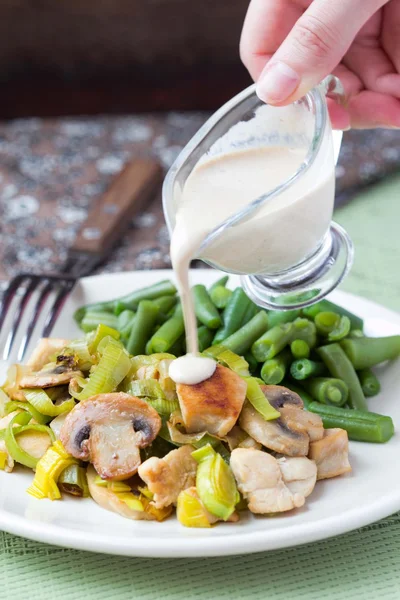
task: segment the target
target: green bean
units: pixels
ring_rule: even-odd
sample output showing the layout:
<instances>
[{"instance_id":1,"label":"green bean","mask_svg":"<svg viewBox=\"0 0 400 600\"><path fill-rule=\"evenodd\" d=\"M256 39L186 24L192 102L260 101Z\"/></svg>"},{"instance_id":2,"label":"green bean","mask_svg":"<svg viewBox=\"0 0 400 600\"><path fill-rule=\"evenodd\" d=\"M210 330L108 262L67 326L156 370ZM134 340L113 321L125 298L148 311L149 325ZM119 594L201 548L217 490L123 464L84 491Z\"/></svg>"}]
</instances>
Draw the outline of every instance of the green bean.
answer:
<instances>
[{"instance_id":1,"label":"green bean","mask_svg":"<svg viewBox=\"0 0 400 600\"><path fill-rule=\"evenodd\" d=\"M179 303L175 308L173 316L164 323L153 335L149 341L149 350L153 353L160 353L167 352L173 345L184 333L184 323L181 304Z\"/></svg>"},{"instance_id":2,"label":"green bean","mask_svg":"<svg viewBox=\"0 0 400 600\"><path fill-rule=\"evenodd\" d=\"M290 347L292 354L295 359L301 359L308 358L310 354L310 348L304 340L296 339L291 342Z\"/></svg>"},{"instance_id":3,"label":"green bean","mask_svg":"<svg viewBox=\"0 0 400 600\"><path fill-rule=\"evenodd\" d=\"M261 377L266 384L275 385L280 384L283 380L285 376L288 365L289 366L292 356L290 350L287 348L275 357L264 362L261 368Z\"/></svg>"},{"instance_id":4,"label":"green bean","mask_svg":"<svg viewBox=\"0 0 400 600\"><path fill-rule=\"evenodd\" d=\"M340 316L339 314L332 312L321 312L316 315L314 320L318 333L319 333L327 337L328 341L339 341L349 334L351 327L351 320L346 316Z\"/></svg>"},{"instance_id":5,"label":"green bean","mask_svg":"<svg viewBox=\"0 0 400 600\"><path fill-rule=\"evenodd\" d=\"M304 381L302 383L308 393L316 400L322 403L341 407L347 402L349 391L348 386L340 379L324 377L314 377L316 378L311 378Z\"/></svg>"},{"instance_id":6,"label":"green bean","mask_svg":"<svg viewBox=\"0 0 400 600\"><path fill-rule=\"evenodd\" d=\"M282 351L291 340L292 337L293 323L284 323L267 330L261 337L254 342L251 349L254 356L259 362L263 362L274 357ZM268 323L268 318L266 322Z\"/></svg>"},{"instance_id":7,"label":"green bean","mask_svg":"<svg viewBox=\"0 0 400 600\"><path fill-rule=\"evenodd\" d=\"M310 377L317 377L326 374L327 370L325 365L323 363L314 361L309 359L298 359L292 363L290 369L290 373L293 378L297 380L304 380Z\"/></svg>"},{"instance_id":8,"label":"green bean","mask_svg":"<svg viewBox=\"0 0 400 600\"><path fill-rule=\"evenodd\" d=\"M195 310L196 316L201 323L211 329L218 329L221 325L221 318L217 309L213 303L204 285L199 284L194 286L192 289L194 300Z\"/></svg>"},{"instance_id":9,"label":"green bean","mask_svg":"<svg viewBox=\"0 0 400 600\"><path fill-rule=\"evenodd\" d=\"M224 346L237 354L242 356L251 348L253 343L267 330L268 324L268 318L266 312L261 310L251 320L230 336L223 341L223 346Z\"/></svg>"},{"instance_id":10,"label":"green bean","mask_svg":"<svg viewBox=\"0 0 400 600\"><path fill-rule=\"evenodd\" d=\"M198 335L199 351L202 352L211 345L214 336L214 332L206 327L207 326L201 325L203 326L198 327L197 331Z\"/></svg>"},{"instance_id":11,"label":"green bean","mask_svg":"<svg viewBox=\"0 0 400 600\"><path fill-rule=\"evenodd\" d=\"M233 292L223 313L223 324L216 334L213 341L213 345L221 344L227 338L238 330L242 326L242 322L247 309L251 305L251 301L242 289L238 287Z\"/></svg>"},{"instance_id":12,"label":"green bean","mask_svg":"<svg viewBox=\"0 0 400 600\"><path fill-rule=\"evenodd\" d=\"M335 312L341 316L345 316L349 318L351 322L351 328L356 329L363 330L363 320L349 311L328 300L323 300L308 307L302 309L302 314L307 317L314 319L317 314L321 312Z\"/></svg>"},{"instance_id":13,"label":"green bean","mask_svg":"<svg viewBox=\"0 0 400 600\"><path fill-rule=\"evenodd\" d=\"M347 339L342 341L341 345L352 363L355 369L360 370L371 367L378 364L395 358L400 355L400 335L393 335L395 336L372 338L366 337L355 339Z\"/></svg>"},{"instance_id":14,"label":"green bean","mask_svg":"<svg viewBox=\"0 0 400 600\"><path fill-rule=\"evenodd\" d=\"M171 295L167 296L162 296L153 300L154 304L159 308L158 322L162 324L171 316L170 313L176 305L178 300L176 296Z\"/></svg>"},{"instance_id":15,"label":"green bean","mask_svg":"<svg viewBox=\"0 0 400 600\"><path fill-rule=\"evenodd\" d=\"M145 299L150 300L167 295L175 295L177 291L176 288L170 280L164 280L152 285L135 291L125 296L112 300L100 303L91 304L80 307L74 314L74 318L79 324L87 312L91 310L103 310L109 312L115 312L118 316L124 309L136 310L140 301Z\"/></svg>"},{"instance_id":16,"label":"green bean","mask_svg":"<svg viewBox=\"0 0 400 600\"><path fill-rule=\"evenodd\" d=\"M368 368L358 371L359 380L365 396L368 397L372 397L379 394L381 388L380 383L378 379L374 373Z\"/></svg>"},{"instance_id":17,"label":"green bean","mask_svg":"<svg viewBox=\"0 0 400 600\"><path fill-rule=\"evenodd\" d=\"M287 311L272 310L268 311L269 326L271 328L277 325L293 321L300 315L300 310L296 309L294 310L285 310Z\"/></svg>"},{"instance_id":18,"label":"green bean","mask_svg":"<svg viewBox=\"0 0 400 600\"><path fill-rule=\"evenodd\" d=\"M80 324L80 328L86 333L95 330L99 324L103 324L114 329L118 329L118 321L116 316L111 313L104 311L88 311L84 316Z\"/></svg>"},{"instance_id":19,"label":"green bean","mask_svg":"<svg viewBox=\"0 0 400 600\"><path fill-rule=\"evenodd\" d=\"M244 356L245 360L248 362L250 372L253 374L257 372L259 367L259 364L254 357L251 352L246 352Z\"/></svg>"},{"instance_id":20,"label":"green bean","mask_svg":"<svg viewBox=\"0 0 400 600\"><path fill-rule=\"evenodd\" d=\"M229 279L229 276L223 276L223 277L219 279L212 284L209 289L209 293L211 293L211 292L214 288L222 286L222 287L226 287L227 284Z\"/></svg>"},{"instance_id":21,"label":"green bean","mask_svg":"<svg viewBox=\"0 0 400 600\"><path fill-rule=\"evenodd\" d=\"M244 325L249 321L260 311L260 307L257 306L254 302L250 301L250 303L246 311L245 312L240 326Z\"/></svg>"},{"instance_id":22,"label":"green bean","mask_svg":"<svg viewBox=\"0 0 400 600\"><path fill-rule=\"evenodd\" d=\"M291 381L285 381L281 384L299 395L303 402L305 408L308 409L308 407L314 400L308 393L308 392L301 387L298 386Z\"/></svg>"},{"instance_id":23,"label":"green bean","mask_svg":"<svg viewBox=\"0 0 400 600\"><path fill-rule=\"evenodd\" d=\"M346 409L338 407L325 405L318 402L312 402L307 406L307 410L314 413L319 414L322 419L325 428L337 428L346 429L350 440L379 443L385 443L394 435L394 427L392 419L390 417L366 411Z\"/></svg>"},{"instance_id":24,"label":"green bean","mask_svg":"<svg viewBox=\"0 0 400 600\"><path fill-rule=\"evenodd\" d=\"M155 327L159 310L157 306L150 300L143 300L139 302L137 311L126 347L129 353L133 355L145 354L146 345Z\"/></svg>"},{"instance_id":25,"label":"green bean","mask_svg":"<svg viewBox=\"0 0 400 600\"><path fill-rule=\"evenodd\" d=\"M118 329L121 335L121 341L126 345L129 338L130 332L132 328L136 313L134 311L124 310L118 317Z\"/></svg>"},{"instance_id":26,"label":"green bean","mask_svg":"<svg viewBox=\"0 0 400 600\"><path fill-rule=\"evenodd\" d=\"M168 352L176 357L182 356L182 355L186 354L186 350L185 335L183 335L169 348Z\"/></svg>"},{"instance_id":27,"label":"green bean","mask_svg":"<svg viewBox=\"0 0 400 600\"><path fill-rule=\"evenodd\" d=\"M223 286L218 286L212 289L209 292L211 300L215 306L219 309L224 309L226 306L233 292L229 289Z\"/></svg>"},{"instance_id":28,"label":"green bean","mask_svg":"<svg viewBox=\"0 0 400 600\"><path fill-rule=\"evenodd\" d=\"M329 345L323 346L317 349L317 353L322 359L333 377L343 380L347 385L349 389L349 397L348 401L351 408L366 411L367 407L364 395L356 372L351 362L344 351L338 343L334 343Z\"/></svg>"},{"instance_id":29,"label":"green bean","mask_svg":"<svg viewBox=\"0 0 400 600\"><path fill-rule=\"evenodd\" d=\"M315 316L314 320L318 333L324 336L326 336L338 326L340 320L340 316L336 313L332 312L328 312L322 311Z\"/></svg>"},{"instance_id":30,"label":"green bean","mask_svg":"<svg viewBox=\"0 0 400 600\"><path fill-rule=\"evenodd\" d=\"M304 318L298 318L293 321L292 325L292 329L290 338L289 343L296 339L302 340L306 342L310 348L314 348L317 343L317 336L315 323Z\"/></svg>"}]
</instances>

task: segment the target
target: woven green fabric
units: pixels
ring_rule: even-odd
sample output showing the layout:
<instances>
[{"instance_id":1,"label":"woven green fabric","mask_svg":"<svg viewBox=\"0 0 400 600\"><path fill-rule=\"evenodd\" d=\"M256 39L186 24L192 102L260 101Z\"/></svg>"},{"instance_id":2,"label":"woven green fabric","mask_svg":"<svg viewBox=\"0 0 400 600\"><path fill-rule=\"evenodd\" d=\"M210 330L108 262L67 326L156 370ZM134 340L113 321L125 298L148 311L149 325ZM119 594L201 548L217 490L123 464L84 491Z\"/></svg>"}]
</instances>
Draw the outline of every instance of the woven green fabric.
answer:
<instances>
[{"instance_id":1,"label":"woven green fabric","mask_svg":"<svg viewBox=\"0 0 400 600\"><path fill-rule=\"evenodd\" d=\"M199 559L136 559L113 557L56 548L0 533L0 593L2 598L13 599L45 600L49 599L88 600L118 599L165 600L234 600L238 599L266 600L398 600L400 596L400 513L380 522L340 537L296 548L260 554L225 558ZM398 230L400 222L400 177L370 189L338 213L337 220L347 228L356 245L356 257L354 269L342 288L377 301L400 311L400 244Z\"/></svg>"}]
</instances>

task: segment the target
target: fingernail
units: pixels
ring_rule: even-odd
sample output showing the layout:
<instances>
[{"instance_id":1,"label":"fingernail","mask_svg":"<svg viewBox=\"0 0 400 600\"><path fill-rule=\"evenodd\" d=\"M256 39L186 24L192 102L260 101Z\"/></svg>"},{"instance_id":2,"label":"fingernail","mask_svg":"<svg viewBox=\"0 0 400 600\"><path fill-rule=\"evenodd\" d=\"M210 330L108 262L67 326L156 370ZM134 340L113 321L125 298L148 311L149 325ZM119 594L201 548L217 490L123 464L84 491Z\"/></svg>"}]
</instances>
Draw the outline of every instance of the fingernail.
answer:
<instances>
[{"instance_id":1,"label":"fingernail","mask_svg":"<svg viewBox=\"0 0 400 600\"><path fill-rule=\"evenodd\" d=\"M299 75L289 66L282 62L275 62L266 66L257 83L256 90L258 96L264 101L268 103L277 103L285 101L296 89L300 81Z\"/></svg>"}]
</instances>

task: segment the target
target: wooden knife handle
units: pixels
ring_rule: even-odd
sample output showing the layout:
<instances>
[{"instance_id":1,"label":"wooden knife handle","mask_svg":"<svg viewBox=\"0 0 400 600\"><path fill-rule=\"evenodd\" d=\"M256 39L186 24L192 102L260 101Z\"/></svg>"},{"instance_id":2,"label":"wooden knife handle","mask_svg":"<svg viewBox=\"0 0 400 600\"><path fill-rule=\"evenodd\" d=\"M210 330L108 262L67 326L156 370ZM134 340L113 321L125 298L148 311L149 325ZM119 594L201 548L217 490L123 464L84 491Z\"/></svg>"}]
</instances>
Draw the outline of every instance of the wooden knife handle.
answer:
<instances>
[{"instance_id":1,"label":"wooden knife handle","mask_svg":"<svg viewBox=\"0 0 400 600\"><path fill-rule=\"evenodd\" d=\"M94 205L78 233L72 251L87 252L101 255L107 253L128 227L133 217L142 210L158 189L162 180L162 169L159 163L150 159L137 159L128 163L112 183L107 191Z\"/></svg>"}]
</instances>

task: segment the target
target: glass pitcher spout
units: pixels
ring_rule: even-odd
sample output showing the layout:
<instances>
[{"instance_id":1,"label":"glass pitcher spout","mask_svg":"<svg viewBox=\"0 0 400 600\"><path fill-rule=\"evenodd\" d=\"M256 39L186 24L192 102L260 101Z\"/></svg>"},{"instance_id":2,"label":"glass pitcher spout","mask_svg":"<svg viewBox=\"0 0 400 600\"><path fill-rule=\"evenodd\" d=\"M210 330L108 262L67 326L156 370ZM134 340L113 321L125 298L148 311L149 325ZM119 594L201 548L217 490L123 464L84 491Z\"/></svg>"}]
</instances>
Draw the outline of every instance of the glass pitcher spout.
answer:
<instances>
[{"instance_id":1,"label":"glass pitcher spout","mask_svg":"<svg viewBox=\"0 0 400 600\"><path fill-rule=\"evenodd\" d=\"M350 268L353 255L351 242L343 229L331 222L334 196L334 169L339 153L342 134L331 130L325 95L344 94L337 78L330 76L296 103L277 109L258 100L254 85L240 93L212 115L182 151L166 176L163 188L163 204L166 221L170 232L174 229L177 214L188 196L188 189L195 190L200 174L203 193L209 194L203 183L209 181L209 193L214 195L207 207L216 213L215 224L200 244L197 257L224 271L242 275L243 285L250 297L260 306L285 309L311 304L323 297L338 285Z\"/></svg>"}]
</instances>

